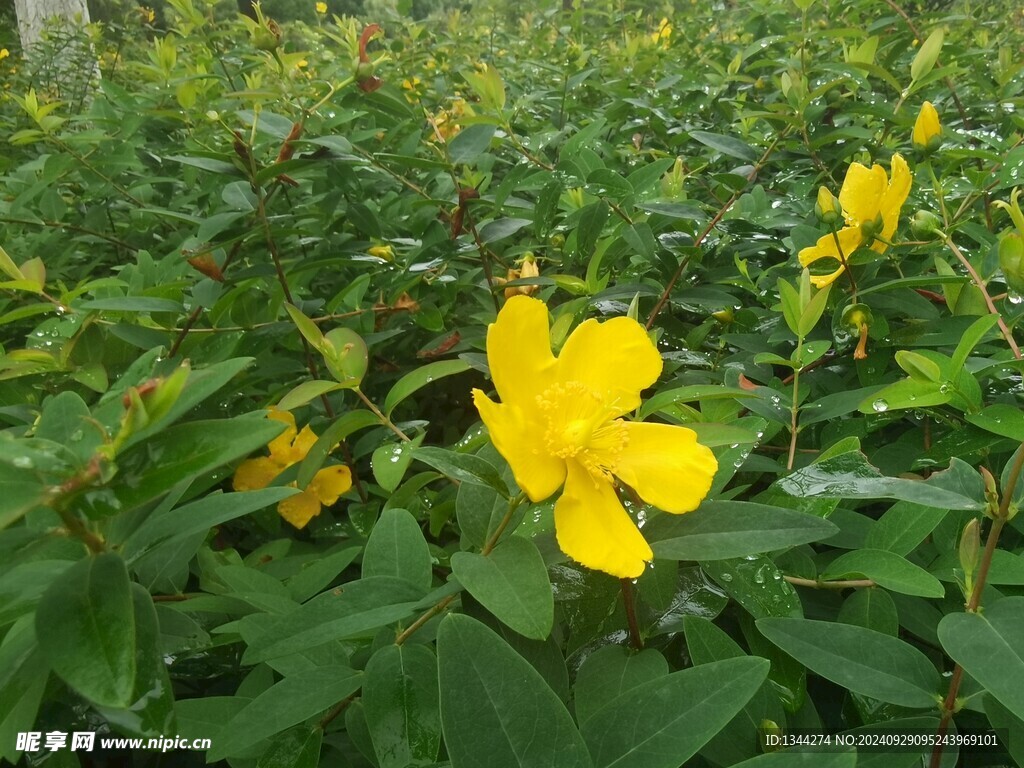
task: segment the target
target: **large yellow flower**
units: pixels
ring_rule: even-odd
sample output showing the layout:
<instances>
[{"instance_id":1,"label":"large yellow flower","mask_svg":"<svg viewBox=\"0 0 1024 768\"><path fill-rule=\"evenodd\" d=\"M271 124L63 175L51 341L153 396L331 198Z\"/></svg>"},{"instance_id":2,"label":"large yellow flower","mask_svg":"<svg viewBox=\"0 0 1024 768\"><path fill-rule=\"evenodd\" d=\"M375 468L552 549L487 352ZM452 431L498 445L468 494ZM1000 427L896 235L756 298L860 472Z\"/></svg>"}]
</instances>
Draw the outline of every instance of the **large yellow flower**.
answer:
<instances>
[{"instance_id":1,"label":"large yellow flower","mask_svg":"<svg viewBox=\"0 0 1024 768\"><path fill-rule=\"evenodd\" d=\"M641 325L625 316L602 322L586 320L569 336L557 358L551 352L547 305L529 296L515 296L508 300L487 333L487 357L500 405L478 390L473 391L474 400L494 444L509 463L519 486L533 502L544 500L565 484L554 510L557 540L564 553L586 566L623 578L639 576L654 554L618 499L614 477L633 488L643 500L671 514L695 510L709 490L718 465L710 449L697 443L693 430L673 425L624 421L620 417L640 406L640 392L654 383L662 371L662 359Z\"/></svg>"},{"instance_id":2,"label":"large yellow flower","mask_svg":"<svg viewBox=\"0 0 1024 768\"><path fill-rule=\"evenodd\" d=\"M267 487L281 472L304 459L317 440L317 436L308 425L298 432L294 417L290 412L271 407L267 417L287 424L286 430L268 444L270 456L249 459L241 463L234 474L233 487L236 491L258 490ZM349 468L343 464L320 468L306 489L278 503L278 512L283 518L297 528L304 528L313 517L319 514L323 505L330 506L352 487L352 477Z\"/></svg>"},{"instance_id":3,"label":"large yellow flower","mask_svg":"<svg viewBox=\"0 0 1024 768\"><path fill-rule=\"evenodd\" d=\"M884 252L898 225L900 210L910 191L912 177L906 161L898 154L894 154L891 163L891 182L882 166L876 164L870 169L859 163L852 163L847 172L839 197L846 226L836 232L843 257L847 259L860 247L866 246L880 254ZM833 273L811 276L811 282L819 288L829 285L845 271L833 234L829 233L821 237L815 245L802 249L798 256L800 263L806 267L820 259L829 258L839 261L839 267Z\"/></svg>"}]
</instances>

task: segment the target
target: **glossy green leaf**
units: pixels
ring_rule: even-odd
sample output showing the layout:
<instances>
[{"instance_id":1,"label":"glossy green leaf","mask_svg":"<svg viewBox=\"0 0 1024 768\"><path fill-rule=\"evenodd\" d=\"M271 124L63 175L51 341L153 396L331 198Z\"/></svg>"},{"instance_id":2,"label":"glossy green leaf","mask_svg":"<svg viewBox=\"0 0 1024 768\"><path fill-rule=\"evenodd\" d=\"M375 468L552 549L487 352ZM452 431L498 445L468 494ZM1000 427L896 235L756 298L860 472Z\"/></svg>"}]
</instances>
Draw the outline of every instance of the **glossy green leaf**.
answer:
<instances>
[{"instance_id":1,"label":"glossy green leaf","mask_svg":"<svg viewBox=\"0 0 1024 768\"><path fill-rule=\"evenodd\" d=\"M339 665L311 669L284 678L247 703L225 726L207 753L207 760L214 761L239 753L249 746L280 732L326 710L358 689L363 681L363 673Z\"/></svg>"},{"instance_id":2,"label":"glossy green leaf","mask_svg":"<svg viewBox=\"0 0 1024 768\"><path fill-rule=\"evenodd\" d=\"M892 505L869 529L865 543L870 548L887 550L901 556L905 556L915 549L945 518L950 510L903 501L899 501Z\"/></svg>"},{"instance_id":3,"label":"glossy green leaf","mask_svg":"<svg viewBox=\"0 0 1024 768\"><path fill-rule=\"evenodd\" d=\"M594 759L595 768L676 768L687 760L731 720L750 699L767 677L769 665L766 659L737 658L707 664L677 672L634 687L608 703L582 724L581 731Z\"/></svg>"},{"instance_id":4,"label":"glossy green leaf","mask_svg":"<svg viewBox=\"0 0 1024 768\"><path fill-rule=\"evenodd\" d=\"M98 710L107 721L124 732L138 737L155 738L174 732L174 701L167 666L161 644L160 630L152 598L148 591L139 584L131 584L131 593L134 619L136 675L131 704L122 710L96 704Z\"/></svg>"},{"instance_id":5,"label":"glossy green leaf","mask_svg":"<svg viewBox=\"0 0 1024 768\"><path fill-rule=\"evenodd\" d=\"M499 637L482 624L464 615L449 615L440 624L437 643L439 671L441 718L446 748L453 768L474 768L485 765L489 768L588 768L592 765L586 746L564 705L534 669Z\"/></svg>"},{"instance_id":6,"label":"glossy green leaf","mask_svg":"<svg viewBox=\"0 0 1024 768\"><path fill-rule=\"evenodd\" d=\"M403 768L411 764L429 764L437 758L441 737L441 728L437 661L429 648L421 645L386 646L375 652L367 665L362 694L364 710L375 753L381 768Z\"/></svg>"},{"instance_id":7,"label":"glossy green leaf","mask_svg":"<svg viewBox=\"0 0 1024 768\"><path fill-rule=\"evenodd\" d=\"M939 624L938 636L945 652L1016 717L1024 719L1024 597L1006 597L986 606L983 613L954 612L945 616Z\"/></svg>"},{"instance_id":8,"label":"glossy green leaf","mask_svg":"<svg viewBox=\"0 0 1024 768\"><path fill-rule=\"evenodd\" d=\"M757 621L757 628L773 643L813 672L852 691L900 706L917 709L934 708L940 696L941 679L933 664L918 650L898 638L852 625L792 618L765 618Z\"/></svg>"},{"instance_id":9,"label":"glossy green leaf","mask_svg":"<svg viewBox=\"0 0 1024 768\"><path fill-rule=\"evenodd\" d=\"M776 485L786 492L796 497L819 496L831 498L888 498L913 502L929 506L968 510L981 510L983 501L944 488L944 472L937 473L923 481L900 478L886 477L868 462L864 454L858 451L851 451L802 468L779 480Z\"/></svg>"},{"instance_id":10,"label":"glossy green leaf","mask_svg":"<svg viewBox=\"0 0 1024 768\"><path fill-rule=\"evenodd\" d=\"M839 622L858 626L896 637L899 630L899 619L896 606L890 594L883 589L854 589L843 603L837 618Z\"/></svg>"},{"instance_id":11,"label":"glossy green leaf","mask_svg":"<svg viewBox=\"0 0 1024 768\"><path fill-rule=\"evenodd\" d=\"M438 361L424 365L405 375L393 386L386 396L383 411L390 416L396 406L417 391L438 379L464 372L472 368L468 363L460 359Z\"/></svg>"},{"instance_id":12,"label":"glossy green leaf","mask_svg":"<svg viewBox=\"0 0 1024 768\"><path fill-rule=\"evenodd\" d=\"M487 150L496 130L496 125L483 123L468 126L459 132L448 144L448 154L454 164L468 164L476 160L478 156Z\"/></svg>"},{"instance_id":13,"label":"glossy green leaf","mask_svg":"<svg viewBox=\"0 0 1024 768\"><path fill-rule=\"evenodd\" d=\"M911 79L915 82L921 79L931 71L937 60L943 44L945 30L940 27L932 32L922 44L914 58L911 67Z\"/></svg>"},{"instance_id":14,"label":"glossy green leaf","mask_svg":"<svg viewBox=\"0 0 1024 768\"><path fill-rule=\"evenodd\" d=\"M529 638L543 641L551 631L553 623L553 600L551 586L543 560L536 546L531 540L518 536L511 536L501 541L487 556L468 552L456 552L451 559L453 573L466 590L501 621L512 629Z\"/></svg>"},{"instance_id":15,"label":"glossy green leaf","mask_svg":"<svg viewBox=\"0 0 1024 768\"><path fill-rule=\"evenodd\" d=\"M464 454L436 447L429 446L415 449L414 458L436 469L454 480L488 486L508 498L508 489L494 465L479 456L472 454Z\"/></svg>"},{"instance_id":16,"label":"glossy green leaf","mask_svg":"<svg viewBox=\"0 0 1024 768\"><path fill-rule=\"evenodd\" d=\"M755 618L770 616L802 616L802 605L794 587L785 580L782 573L772 560L762 555L751 555L741 558L701 562L701 567L727 593Z\"/></svg>"},{"instance_id":17,"label":"glossy green leaf","mask_svg":"<svg viewBox=\"0 0 1024 768\"><path fill-rule=\"evenodd\" d=\"M851 578L867 578L888 589L905 594L934 598L942 597L945 593L943 586L935 577L897 554L885 550L862 548L841 555L830 564L821 575L822 579L827 581Z\"/></svg>"},{"instance_id":18,"label":"glossy green leaf","mask_svg":"<svg viewBox=\"0 0 1024 768\"><path fill-rule=\"evenodd\" d=\"M745 142L733 136L713 133L698 130L689 132L691 137L703 144L724 154L741 160L752 161L757 160L757 153Z\"/></svg>"},{"instance_id":19,"label":"glossy green leaf","mask_svg":"<svg viewBox=\"0 0 1024 768\"><path fill-rule=\"evenodd\" d=\"M644 532L657 558L704 561L733 558L795 546L827 538L838 531L834 524L815 516L789 509L736 501L716 501L703 503L698 510L684 515L658 515L645 526Z\"/></svg>"},{"instance_id":20,"label":"glossy green leaf","mask_svg":"<svg viewBox=\"0 0 1024 768\"><path fill-rule=\"evenodd\" d=\"M966 421L991 433L1020 442L1024 442L1024 413L1017 406L1004 403L997 403L984 408L980 413L968 414L964 417Z\"/></svg>"},{"instance_id":21,"label":"glossy green leaf","mask_svg":"<svg viewBox=\"0 0 1024 768\"><path fill-rule=\"evenodd\" d=\"M660 651L648 648L637 652L618 645L610 645L599 649L588 656L578 671L574 689L574 698L576 719L582 726L591 716L621 695L638 686L668 675L670 670L667 661Z\"/></svg>"},{"instance_id":22,"label":"glossy green leaf","mask_svg":"<svg viewBox=\"0 0 1024 768\"><path fill-rule=\"evenodd\" d=\"M400 483L413 459L414 451L423 441L426 433L422 433L409 442L386 443L374 450L371 459L371 465L374 477L382 488L389 492L394 491Z\"/></svg>"},{"instance_id":23,"label":"glossy green leaf","mask_svg":"<svg viewBox=\"0 0 1024 768\"><path fill-rule=\"evenodd\" d=\"M118 554L107 553L82 558L54 580L41 599L36 614L36 633L45 658L59 676L88 700L107 707L124 708L133 702L137 671L135 613L128 574L124 561Z\"/></svg>"},{"instance_id":24,"label":"glossy green leaf","mask_svg":"<svg viewBox=\"0 0 1024 768\"><path fill-rule=\"evenodd\" d=\"M273 739L270 746L257 762L256 768L317 768L320 760L323 732L321 728L297 727L282 733Z\"/></svg>"},{"instance_id":25,"label":"glossy green leaf","mask_svg":"<svg viewBox=\"0 0 1024 768\"><path fill-rule=\"evenodd\" d=\"M290 410L300 407L325 394L342 388L342 385L335 381L317 380L310 380L302 383L291 390L281 399L276 406L282 410Z\"/></svg>"},{"instance_id":26,"label":"glossy green leaf","mask_svg":"<svg viewBox=\"0 0 1024 768\"><path fill-rule=\"evenodd\" d=\"M363 578L375 576L389 576L405 580L425 592L430 587L432 579L432 558L420 525L409 511L402 509L392 508L383 511L367 541L363 556L362 571Z\"/></svg>"},{"instance_id":27,"label":"glossy green leaf","mask_svg":"<svg viewBox=\"0 0 1024 768\"><path fill-rule=\"evenodd\" d=\"M328 456L336 447L339 443L355 432L379 424L379 420L372 412L365 410L356 410L343 414L321 434L300 465L296 483L301 487L307 487Z\"/></svg>"}]
</instances>

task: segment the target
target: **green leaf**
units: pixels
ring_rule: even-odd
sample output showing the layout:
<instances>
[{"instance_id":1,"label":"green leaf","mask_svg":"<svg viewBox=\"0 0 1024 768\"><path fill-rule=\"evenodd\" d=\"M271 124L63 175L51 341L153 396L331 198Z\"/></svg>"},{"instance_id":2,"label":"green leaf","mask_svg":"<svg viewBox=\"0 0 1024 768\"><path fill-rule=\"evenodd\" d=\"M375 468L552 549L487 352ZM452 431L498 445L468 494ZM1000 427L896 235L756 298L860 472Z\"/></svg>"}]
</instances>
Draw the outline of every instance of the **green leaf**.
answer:
<instances>
[{"instance_id":1,"label":"green leaf","mask_svg":"<svg viewBox=\"0 0 1024 768\"><path fill-rule=\"evenodd\" d=\"M125 451L118 459L119 472L113 485L116 502L105 495L97 495L92 504L100 515L132 510L160 496L181 481L213 470L264 446L283 430L284 425L270 419L236 418L231 420L195 421L170 427Z\"/></svg>"},{"instance_id":2,"label":"green leaf","mask_svg":"<svg viewBox=\"0 0 1024 768\"><path fill-rule=\"evenodd\" d=\"M185 310L180 302L157 298L131 296L133 297L116 297L101 299L79 301L74 305L76 309L108 311L143 312L162 312L181 313Z\"/></svg>"},{"instance_id":3,"label":"green leaf","mask_svg":"<svg viewBox=\"0 0 1024 768\"><path fill-rule=\"evenodd\" d=\"M472 454L463 454L436 447L429 446L416 449L413 457L457 481L485 485L493 489L506 498L510 495L508 489L494 465L480 457Z\"/></svg>"},{"instance_id":4,"label":"green leaf","mask_svg":"<svg viewBox=\"0 0 1024 768\"><path fill-rule=\"evenodd\" d=\"M802 307L799 294L796 289L789 283L781 279L777 283L783 315L787 325L794 334L800 337L800 318L802 314Z\"/></svg>"},{"instance_id":5,"label":"green leaf","mask_svg":"<svg viewBox=\"0 0 1024 768\"><path fill-rule=\"evenodd\" d=\"M905 594L924 597L937 598L944 596L945 590L938 580L926 571L894 553L888 551L864 548L845 553L832 562L820 576L824 581L864 577L872 580L884 588Z\"/></svg>"},{"instance_id":6,"label":"green leaf","mask_svg":"<svg viewBox=\"0 0 1024 768\"><path fill-rule=\"evenodd\" d=\"M901 501L892 505L871 527L868 532L865 544L870 548L887 550L901 556L905 556L915 549L942 521L948 513L948 509L926 506L909 502Z\"/></svg>"},{"instance_id":7,"label":"green leaf","mask_svg":"<svg viewBox=\"0 0 1024 768\"><path fill-rule=\"evenodd\" d=\"M581 731L594 759L595 768L676 768L687 760L725 726L751 698L767 678L769 663L766 659L744 657L715 662L677 672L634 687L604 706L581 726Z\"/></svg>"},{"instance_id":8,"label":"green leaf","mask_svg":"<svg viewBox=\"0 0 1024 768\"><path fill-rule=\"evenodd\" d=\"M904 350L900 350L895 353L895 359L897 363L908 375L912 380L920 382L937 383L941 380L941 371L939 365L925 356L915 352Z\"/></svg>"},{"instance_id":9,"label":"green leaf","mask_svg":"<svg viewBox=\"0 0 1024 768\"><path fill-rule=\"evenodd\" d=\"M892 410L924 408L946 404L953 399L953 393L949 387L944 387L936 381L908 378L889 385L877 391L863 400L859 406L860 412L864 414L882 413Z\"/></svg>"},{"instance_id":10,"label":"green leaf","mask_svg":"<svg viewBox=\"0 0 1024 768\"><path fill-rule=\"evenodd\" d=\"M551 587L543 559L532 541L519 536L511 536L500 542L487 556L468 552L456 552L451 559L453 574L467 591L508 627L529 638L543 641L551 631L553 623L553 599Z\"/></svg>"},{"instance_id":11,"label":"green leaf","mask_svg":"<svg viewBox=\"0 0 1024 768\"><path fill-rule=\"evenodd\" d=\"M271 741L271 745L258 760L256 768L315 768L319 765L323 734L323 730L319 728L298 727L283 732Z\"/></svg>"},{"instance_id":12,"label":"green leaf","mask_svg":"<svg viewBox=\"0 0 1024 768\"><path fill-rule=\"evenodd\" d=\"M969 423L994 434L1009 438L1018 442L1024 442L1024 414L1018 406L1003 403L996 403L985 408L979 413L965 415L965 420Z\"/></svg>"},{"instance_id":13,"label":"green leaf","mask_svg":"<svg viewBox=\"0 0 1024 768\"><path fill-rule=\"evenodd\" d=\"M374 476L378 483L385 491L393 492L399 485L414 457L414 451L423 441L426 433L422 433L409 442L387 443L374 450L371 459L371 466Z\"/></svg>"},{"instance_id":14,"label":"green leaf","mask_svg":"<svg viewBox=\"0 0 1024 768\"><path fill-rule=\"evenodd\" d=\"M324 337L318 326L299 309L290 303L285 303L285 308L293 322L302 335L313 348L322 353L326 344Z\"/></svg>"},{"instance_id":15,"label":"green leaf","mask_svg":"<svg viewBox=\"0 0 1024 768\"><path fill-rule=\"evenodd\" d=\"M702 402L719 399L734 399L757 398L757 394L740 388L717 385L690 385L659 392L646 400L642 405L640 411L641 419L670 405L683 402Z\"/></svg>"},{"instance_id":16,"label":"green leaf","mask_svg":"<svg viewBox=\"0 0 1024 768\"><path fill-rule=\"evenodd\" d=\"M440 748L441 728L437 661L429 648L422 644L388 645L375 652L367 665L362 698L367 723L380 768L404 768L410 765L433 763L436 759Z\"/></svg>"},{"instance_id":17,"label":"green leaf","mask_svg":"<svg viewBox=\"0 0 1024 768\"><path fill-rule=\"evenodd\" d=\"M732 768L855 768L858 764L858 756L855 747L838 747L832 748L820 747L813 751L803 752L787 750L760 755L737 764Z\"/></svg>"},{"instance_id":18,"label":"green leaf","mask_svg":"<svg viewBox=\"0 0 1024 768\"><path fill-rule=\"evenodd\" d=\"M324 711L357 690L363 682L363 673L341 666L333 665L314 668L286 677L263 692L247 704L224 726L205 757L211 763L239 753L248 747Z\"/></svg>"},{"instance_id":19,"label":"green leaf","mask_svg":"<svg viewBox=\"0 0 1024 768\"><path fill-rule=\"evenodd\" d=\"M745 142L733 136L718 134L702 131L690 131L690 136L699 142L726 155L742 160L750 162L757 160L757 152Z\"/></svg>"},{"instance_id":20,"label":"green leaf","mask_svg":"<svg viewBox=\"0 0 1024 768\"><path fill-rule=\"evenodd\" d=\"M777 481L776 485L788 494L801 498L812 496L831 498L888 498L913 502L929 506L966 510L980 510L984 503L977 498L969 497L943 487L946 473L953 473L952 469L937 473L923 481L886 477L868 462L866 456L858 451L850 451L805 467Z\"/></svg>"},{"instance_id":21,"label":"green leaf","mask_svg":"<svg viewBox=\"0 0 1024 768\"><path fill-rule=\"evenodd\" d=\"M939 640L945 652L1016 717L1024 720L1024 597L1006 597L986 606L984 613L957 612L948 614L939 622L938 633Z\"/></svg>"},{"instance_id":22,"label":"green leaf","mask_svg":"<svg viewBox=\"0 0 1024 768\"><path fill-rule=\"evenodd\" d=\"M131 563L153 548L171 544L234 519L272 505L299 492L294 488L275 487L254 491L230 493L212 493L199 500L178 507L156 510L126 539L121 549L126 561Z\"/></svg>"},{"instance_id":23,"label":"green leaf","mask_svg":"<svg viewBox=\"0 0 1024 768\"><path fill-rule=\"evenodd\" d=\"M598 239L609 216L609 207L606 201L602 199L585 207L580 213L579 222L576 232L576 252L583 259L590 259L594 253Z\"/></svg>"},{"instance_id":24,"label":"green leaf","mask_svg":"<svg viewBox=\"0 0 1024 768\"><path fill-rule=\"evenodd\" d=\"M939 28L932 32L922 44L911 65L911 74L912 82L918 81L930 72L936 63L944 41L944 28Z\"/></svg>"},{"instance_id":25,"label":"green leaf","mask_svg":"<svg viewBox=\"0 0 1024 768\"><path fill-rule=\"evenodd\" d=\"M449 142L448 147L449 156L454 164L470 164L481 154L487 150L496 130L496 126L491 124L475 124L464 128Z\"/></svg>"},{"instance_id":26,"label":"green leaf","mask_svg":"<svg viewBox=\"0 0 1024 768\"><path fill-rule=\"evenodd\" d=\"M522 218L500 218L489 222L480 228L479 235L482 242L486 244L491 244L509 237L525 227L533 223L531 220Z\"/></svg>"},{"instance_id":27,"label":"green leaf","mask_svg":"<svg viewBox=\"0 0 1024 768\"><path fill-rule=\"evenodd\" d=\"M853 692L905 707L923 709L934 708L938 700L941 681L939 673L925 655L901 639L852 625L792 618L766 618L756 621L757 628L774 644L815 673Z\"/></svg>"},{"instance_id":28,"label":"green leaf","mask_svg":"<svg viewBox=\"0 0 1024 768\"><path fill-rule=\"evenodd\" d=\"M441 719L445 742L452 768L551 768L589 768L592 764L586 747L565 707L537 671L486 626L464 615L453 614L444 618L439 626L437 642L439 669Z\"/></svg>"},{"instance_id":29,"label":"green leaf","mask_svg":"<svg viewBox=\"0 0 1024 768\"><path fill-rule=\"evenodd\" d=\"M504 85L500 74L493 65L486 64L481 71L463 71L461 74L480 99L482 104L488 109L499 112L504 108L506 98Z\"/></svg>"},{"instance_id":30,"label":"green leaf","mask_svg":"<svg viewBox=\"0 0 1024 768\"><path fill-rule=\"evenodd\" d=\"M343 570L349 566L362 551L362 547L358 545L346 546L342 545L338 551L323 554L315 559L307 561L302 569L288 580L286 584L289 594L294 601L304 602L312 597L329 585Z\"/></svg>"},{"instance_id":31,"label":"green leaf","mask_svg":"<svg viewBox=\"0 0 1024 768\"><path fill-rule=\"evenodd\" d=\"M424 592L403 579L376 576L346 583L344 590L324 592L295 610L269 618L265 623L258 623L258 616L247 616L242 619L240 630L249 647L243 657L244 663L250 664L302 652L333 640L374 634L379 628L406 618L418 609Z\"/></svg>"},{"instance_id":32,"label":"green leaf","mask_svg":"<svg viewBox=\"0 0 1024 768\"><path fill-rule=\"evenodd\" d=\"M132 704L136 678L135 616L128 573L124 562L118 554L106 553L81 559L56 578L41 598L36 615L36 633L46 660L61 678L88 700L103 706L122 708Z\"/></svg>"},{"instance_id":33,"label":"green leaf","mask_svg":"<svg viewBox=\"0 0 1024 768\"><path fill-rule=\"evenodd\" d=\"M783 579L782 573L772 560L762 555L750 555L742 558L701 562L701 568L710 576L753 617L758 618L769 616L802 616L802 606L794 587Z\"/></svg>"},{"instance_id":34,"label":"green leaf","mask_svg":"<svg viewBox=\"0 0 1024 768\"><path fill-rule=\"evenodd\" d=\"M813 296L804 308L800 316L798 324L798 335L802 338L810 334L820 319L826 307L831 285L829 284L815 292ZM807 364L813 360L807 360L804 364Z\"/></svg>"},{"instance_id":35,"label":"green leaf","mask_svg":"<svg viewBox=\"0 0 1024 768\"><path fill-rule=\"evenodd\" d=\"M717 501L703 503L698 510L684 515L658 515L645 526L644 533L658 559L707 561L733 558L795 546L827 538L839 531L833 523L803 512L758 504L733 501Z\"/></svg>"},{"instance_id":36,"label":"green leaf","mask_svg":"<svg viewBox=\"0 0 1024 768\"><path fill-rule=\"evenodd\" d=\"M329 371L344 388L354 388L359 386L368 368L368 351L366 343L360 335L352 329L344 327L338 327L325 334L322 352L325 363Z\"/></svg>"},{"instance_id":37,"label":"green leaf","mask_svg":"<svg viewBox=\"0 0 1024 768\"><path fill-rule=\"evenodd\" d=\"M0 646L0 759L16 765L21 750L16 750L17 733L31 731L38 722L37 715L45 688L50 680L50 669L37 645L32 617L26 616L8 630Z\"/></svg>"},{"instance_id":38,"label":"green leaf","mask_svg":"<svg viewBox=\"0 0 1024 768\"><path fill-rule=\"evenodd\" d=\"M587 656L577 675L574 691L575 711L577 720L581 726L594 714L623 694L636 687L669 675L669 665L662 653L653 649L645 649L637 653L620 645L608 645Z\"/></svg>"},{"instance_id":39,"label":"green leaf","mask_svg":"<svg viewBox=\"0 0 1024 768\"><path fill-rule=\"evenodd\" d=\"M998 323L999 315L987 314L980 317L975 321L964 332L952 355L950 369L954 371L960 371L964 366L968 357L975 347Z\"/></svg>"},{"instance_id":40,"label":"green leaf","mask_svg":"<svg viewBox=\"0 0 1024 768\"><path fill-rule=\"evenodd\" d=\"M844 602L837 617L838 622L859 626L896 637L899 630L899 619L896 606L890 594L883 589L854 589Z\"/></svg>"},{"instance_id":41,"label":"green leaf","mask_svg":"<svg viewBox=\"0 0 1024 768\"><path fill-rule=\"evenodd\" d=\"M461 359L436 361L420 367L399 379L386 396L384 406L384 411L389 417L396 406L418 390L438 379L470 370L471 366Z\"/></svg>"},{"instance_id":42,"label":"green leaf","mask_svg":"<svg viewBox=\"0 0 1024 768\"><path fill-rule=\"evenodd\" d=\"M161 644L160 630L152 597L146 589L138 584L131 584L135 633L135 667L137 671L131 703L125 710L97 705L97 710L110 723L125 732L138 737L154 738L174 733L174 703L171 684Z\"/></svg>"},{"instance_id":43,"label":"green leaf","mask_svg":"<svg viewBox=\"0 0 1024 768\"><path fill-rule=\"evenodd\" d=\"M378 417L366 410L359 410L346 413L339 417L332 425L321 434L300 465L296 482L301 487L306 488L322 466L327 457L337 446L343 440L356 431L381 424Z\"/></svg>"},{"instance_id":44,"label":"green leaf","mask_svg":"<svg viewBox=\"0 0 1024 768\"><path fill-rule=\"evenodd\" d=\"M288 392L277 405L278 409L289 411L306 404L322 395L342 388L341 384L335 381L317 380L311 380L298 385Z\"/></svg>"},{"instance_id":45,"label":"green leaf","mask_svg":"<svg viewBox=\"0 0 1024 768\"><path fill-rule=\"evenodd\" d=\"M402 579L425 591L430 588L432 580L432 560L430 552L419 524L408 510L391 508L384 510L368 538L363 556L362 571L363 578L374 576L387 576Z\"/></svg>"}]
</instances>

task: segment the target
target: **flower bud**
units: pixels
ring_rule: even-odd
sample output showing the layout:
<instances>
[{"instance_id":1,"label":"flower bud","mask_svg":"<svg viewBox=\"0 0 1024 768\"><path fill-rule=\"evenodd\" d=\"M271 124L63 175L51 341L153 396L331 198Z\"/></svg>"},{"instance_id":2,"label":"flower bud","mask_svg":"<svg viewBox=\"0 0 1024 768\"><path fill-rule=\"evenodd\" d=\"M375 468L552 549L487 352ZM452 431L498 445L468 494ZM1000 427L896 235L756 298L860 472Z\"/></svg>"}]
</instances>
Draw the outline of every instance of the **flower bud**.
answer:
<instances>
[{"instance_id":1,"label":"flower bud","mask_svg":"<svg viewBox=\"0 0 1024 768\"><path fill-rule=\"evenodd\" d=\"M880 213L874 220L863 222L860 227L862 238L862 243L865 247L871 245L880 233L884 230L884 222Z\"/></svg>"},{"instance_id":2,"label":"flower bud","mask_svg":"<svg viewBox=\"0 0 1024 768\"><path fill-rule=\"evenodd\" d=\"M818 191L817 200L815 207L815 213L819 220L826 225L831 226L838 224L842 221L842 209L838 199L825 187L821 186Z\"/></svg>"},{"instance_id":3,"label":"flower bud","mask_svg":"<svg viewBox=\"0 0 1024 768\"><path fill-rule=\"evenodd\" d=\"M999 507L999 496L995 478L988 469L983 466L979 468L984 484L986 505L985 512L986 516L993 518L997 515Z\"/></svg>"},{"instance_id":4,"label":"flower bud","mask_svg":"<svg viewBox=\"0 0 1024 768\"><path fill-rule=\"evenodd\" d=\"M1000 239L998 249L999 263L1008 287L1018 294L1024 295L1024 240L1017 232L1009 232Z\"/></svg>"},{"instance_id":5,"label":"flower bud","mask_svg":"<svg viewBox=\"0 0 1024 768\"><path fill-rule=\"evenodd\" d=\"M981 546L980 539L980 524L978 518L972 518L967 524L963 530L959 544L959 562L964 574L964 591L968 597L973 591L973 577L978 564Z\"/></svg>"},{"instance_id":6,"label":"flower bud","mask_svg":"<svg viewBox=\"0 0 1024 768\"><path fill-rule=\"evenodd\" d=\"M915 149L925 154L929 154L937 150L941 145L941 137L942 129L936 109L930 102L924 101L914 126L912 139Z\"/></svg>"},{"instance_id":7,"label":"flower bud","mask_svg":"<svg viewBox=\"0 0 1024 768\"><path fill-rule=\"evenodd\" d=\"M379 258L386 261L393 261L394 257L394 253L392 248L388 243L383 245L376 245L368 248L367 253L372 256Z\"/></svg>"},{"instance_id":8,"label":"flower bud","mask_svg":"<svg viewBox=\"0 0 1024 768\"><path fill-rule=\"evenodd\" d=\"M928 241L936 239L936 236L942 232L940 219L934 214L926 210L918 210L911 219L910 224L912 234L916 239Z\"/></svg>"}]
</instances>

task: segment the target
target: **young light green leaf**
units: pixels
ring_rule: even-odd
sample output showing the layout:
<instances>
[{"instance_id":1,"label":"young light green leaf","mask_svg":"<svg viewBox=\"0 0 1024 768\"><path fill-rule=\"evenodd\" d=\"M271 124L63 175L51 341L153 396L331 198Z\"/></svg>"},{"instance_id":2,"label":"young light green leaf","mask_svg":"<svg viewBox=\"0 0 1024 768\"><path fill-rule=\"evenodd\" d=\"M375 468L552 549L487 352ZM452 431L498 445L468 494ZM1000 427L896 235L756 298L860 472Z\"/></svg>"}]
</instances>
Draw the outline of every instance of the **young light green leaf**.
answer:
<instances>
[{"instance_id":1,"label":"young light green leaf","mask_svg":"<svg viewBox=\"0 0 1024 768\"><path fill-rule=\"evenodd\" d=\"M922 44L911 65L911 74L912 82L917 82L931 71L937 60L943 44L945 32L944 28L938 28L930 34Z\"/></svg>"}]
</instances>

